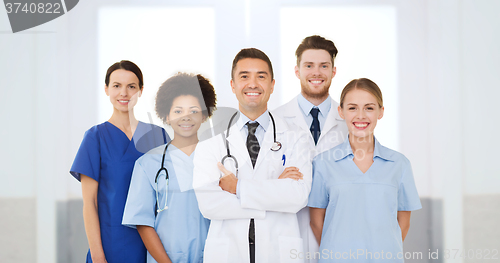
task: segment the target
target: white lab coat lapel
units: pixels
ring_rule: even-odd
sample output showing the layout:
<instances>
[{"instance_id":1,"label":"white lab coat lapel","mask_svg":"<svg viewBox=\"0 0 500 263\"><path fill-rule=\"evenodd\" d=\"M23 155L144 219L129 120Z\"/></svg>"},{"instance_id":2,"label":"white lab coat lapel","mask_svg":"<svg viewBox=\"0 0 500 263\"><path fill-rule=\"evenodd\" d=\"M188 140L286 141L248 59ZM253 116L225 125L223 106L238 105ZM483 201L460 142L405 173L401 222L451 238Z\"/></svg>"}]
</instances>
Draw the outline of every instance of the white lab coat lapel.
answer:
<instances>
[{"instance_id":1,"label":"white lab coat lapel","mask_svg":"<svg viewBox=\"0 0 500 263\"><path fill-rule=\"evenodd\" d=\"M285 105L286 109L284 114L283 117L288 119L292 119L293 123L294 123L302 129L309 132L310 134L310 126L309 128L298 105L298 101L297 100L298 96L297 96ZM311 138L312 140L312 136L311 134Z\"/></svg>"},{"instance_id":2,"label":"white lab coat lapel","mask_svg":"<svg viewBox=\"0 0 500 263\"><path fill-rule=\"evenodd\" d=\"M332 99L331 104L330 110L328 113L323 129L321 130L321 134L319 140L318 139L318 144L322 141L320 140L326 136L327 136L328 132L338 124L338 119L342 120L339 115L337 110L338 104L334 101Z\"/></svg>"}]
</instances>

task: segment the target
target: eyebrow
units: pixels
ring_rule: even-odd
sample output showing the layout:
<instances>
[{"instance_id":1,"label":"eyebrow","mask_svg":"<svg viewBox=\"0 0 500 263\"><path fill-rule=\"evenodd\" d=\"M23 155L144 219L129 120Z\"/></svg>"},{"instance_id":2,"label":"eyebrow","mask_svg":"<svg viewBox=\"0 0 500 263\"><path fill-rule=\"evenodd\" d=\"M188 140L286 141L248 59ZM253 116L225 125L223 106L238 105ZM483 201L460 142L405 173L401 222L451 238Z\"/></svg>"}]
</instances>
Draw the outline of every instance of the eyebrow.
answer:
<instances>
[{"instance_id":1,"label":"eyebrow","mask_svg":"<svg viewBox=\"0 0 500 263\"><path fill-rule=\"evenodd\" d=\"M139 85L137 83L133 82L128 84L126 85ZM122 84L120 82L116 82L116 81L111 84Z\"/></svg>"},{"instance_id":2,"label":"eyebrow","mask_svg":"<svg viewBox=\"0 0 500 263\"><path fill-rule=\"evenodd\" d=\"M192 106L189 108L201 108L197 106L196 106ZM174 106L174 108L182 108L184 107L178 106Z\"/></svg>"},{"instance_id":3,"label":"eyebrow","mask_svg":"<svg viewBox=\"0 0 500 263\"><path fill-rule=\"evenodd\" d=\"M331 62L329 61L326 61L317 63L318 64L331 64ZM315 64L315 62L311 62L308 61L304 62L304 64Z\"/></svg>"},{"instance_id":4,"label":"eyebrow","mask_svg":"<svg viewBox=\"0 0 500 263\"><path fill-rule=\"evenodd\" d=\"M250 72L248 71L241 71L237 74L239 75L246 74L250 74ZM258 71L257 74L265 74L267 75L270 74L266 71Z\"/></svg>"},{"instance_id":5,"label":"eyebrow","mask_svg":"<svg viewBox=\"0 0 500 263\"><path fill-rule=\"evenodd\" d=\"M372 105L377 105L374 103L369 103L365 104L365 106ZM353 105L357 106L357 104L353 103L349 103L346 105Z\"/></svg>"}]
</instances>

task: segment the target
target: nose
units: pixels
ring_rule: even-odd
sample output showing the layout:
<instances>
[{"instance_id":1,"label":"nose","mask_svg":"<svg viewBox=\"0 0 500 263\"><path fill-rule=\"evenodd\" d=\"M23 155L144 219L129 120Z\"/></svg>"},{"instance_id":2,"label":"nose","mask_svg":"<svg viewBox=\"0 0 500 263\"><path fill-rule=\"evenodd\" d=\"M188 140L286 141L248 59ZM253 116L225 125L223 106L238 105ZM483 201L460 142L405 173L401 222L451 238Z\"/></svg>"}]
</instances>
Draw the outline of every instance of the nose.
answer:
<instances>
[{"instance_id":1,"label":"nose","mask_svg":"<svg viewBox=\"0 0 500 263\"><path fill-rule=\"evenodd\" d=\"M126 86L122 86L124 87L121 87L120 92L120 96L125 97L128 95L128 91Z\"/></svg>"},{"instance_id":2,"label":"nose","mask_svg":"<svg viewBox=\"0 0 500 263\"><path fill-rule=\"evenodd\" d=\"M250 88L257 88L258 86L258 84L257 77L253 76L254 77L250 77L250 78L247 85Z\"/></svg>"},{"instance_id":3,"label":"nose","mask_svg":"<svg viewBox=\"0 0 500 263\"><path fill-rule=\"evenodd\" d=\"M187 121L191 120L191 114L187 114L181 117L182 122L183 121Z\"/></svg>"},{"instance_id":4,"label":"nose","mask_svg":"<svg viewBox=\"0 0 500 263\"><path fill-rule=\"evenodd\" d=\"M364 110L362 109L361 109L357 111L356 118L359 119L364 119L366 115Z\"/></svg>"}]
</instances>

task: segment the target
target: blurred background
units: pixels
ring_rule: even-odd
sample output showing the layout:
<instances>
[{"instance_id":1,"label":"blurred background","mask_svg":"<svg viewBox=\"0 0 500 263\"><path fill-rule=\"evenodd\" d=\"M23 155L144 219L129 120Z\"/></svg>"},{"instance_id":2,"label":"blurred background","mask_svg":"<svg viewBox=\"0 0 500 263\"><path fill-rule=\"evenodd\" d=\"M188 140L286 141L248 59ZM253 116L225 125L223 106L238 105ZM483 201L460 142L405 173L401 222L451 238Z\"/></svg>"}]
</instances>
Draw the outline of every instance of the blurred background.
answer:
<instances>
[{"instance_id":1,"label":"blurred background","mask_svg":"<svg viewBox=\"0 0 500 263\"><path fill-rule=\"evenodd\" d=\"M86 129L111 117L112 106L104 92L105 71L112 63L125 59L138 63L144 74L144 92L136 108L136 116L141 120L163 126L154 112L154 96L160 84L178 71L200 73L210 78L216 88L219 107L238 107L229 85L232 58L244 47L258 47L270 56L275 71L276 85L268 107L273 109L287 102L300 92L300 83L294 74L295 50L303 38L316 33L334 41L339 51L336 61L337 73L330 89L331 96L338 101L342 88L353 78L368 77L382 88L386 113L375 133L382 143L405 154L411 161L423 209L412 213L411 227L404 246L411 256L406 262L498 262L500 246L500 169L498 165L500 144L498 136L500 125L495 118L499 117L500 79L500 1L492 0L234 0L203 1L199 0L82 0L68 14L34 28L13 35L6 12L0 11L0 79L3 101L0 105L0 226L0 262L60 263L83 262L88 248L83 225L80 183L68 173Z\"/></svg>"}]
</instances>

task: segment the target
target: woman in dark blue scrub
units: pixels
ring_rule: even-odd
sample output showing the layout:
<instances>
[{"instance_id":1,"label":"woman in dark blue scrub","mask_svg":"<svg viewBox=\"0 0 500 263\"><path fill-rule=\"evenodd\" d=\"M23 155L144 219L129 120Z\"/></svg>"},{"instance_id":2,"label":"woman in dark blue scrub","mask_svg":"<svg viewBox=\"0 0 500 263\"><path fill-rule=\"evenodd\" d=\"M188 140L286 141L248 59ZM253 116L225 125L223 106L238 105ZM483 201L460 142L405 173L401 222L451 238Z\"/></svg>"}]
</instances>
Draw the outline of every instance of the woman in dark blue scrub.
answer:
<instances>
[{"instance_id":1,"label":"woman in dark blue scrub","mask_svg":"<svg viewBox=\"0 0 500 263\"><path fill-rule=\"evenodd\" d=\"M86 233L90 249L87 255L87 262L99 263L103 262L116 263L130 262L139 263L146 262L146 249L137 231L121 224L125 204L135 161L146 152L170 140L164 129L154 125L141 122L135 118L133 109L143 90L143 79L141 70L132 62L123 60L112 65L107 71L105 81L105 91L114 107L112 116L108 121L90 128L85 134L70 172L77 180L81 181L83 201L83 214Z\"/></svg>"}]
</instances>

